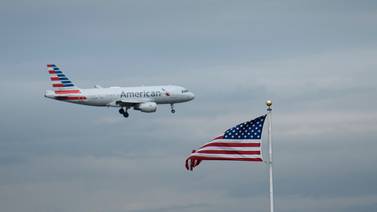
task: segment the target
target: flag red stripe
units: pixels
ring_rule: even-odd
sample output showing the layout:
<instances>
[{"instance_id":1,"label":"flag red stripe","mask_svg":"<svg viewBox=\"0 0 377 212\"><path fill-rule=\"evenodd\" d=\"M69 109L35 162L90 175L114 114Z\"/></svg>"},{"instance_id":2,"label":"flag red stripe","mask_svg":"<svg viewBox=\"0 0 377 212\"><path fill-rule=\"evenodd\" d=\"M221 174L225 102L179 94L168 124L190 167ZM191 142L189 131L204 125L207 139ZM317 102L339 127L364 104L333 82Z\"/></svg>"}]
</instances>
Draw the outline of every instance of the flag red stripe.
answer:
<instances>
[{"instance_id":1,"label":"flag red stripe","mask_svg":"<svg viewBox=\"0 0 377 212\"><path fill-rule=\"evenodd\" d=\"M222 135L220 136L219 136L213 139L213 140L222 139L225 137Z\"/></svg>"},{"instance_id":2,"label":"flag red stripe","mask_svg":"<svg viewBox=\"0 0 377 212\"><path fill-rule=\"evenodd\" d=\"M262 158L229 158L217 157L213 157L197 156L193 156L191 157L190 157L186 160L222 160L239 161L259 161L259 162L263 161Z\"/></svg>"},{"instance_id":3,"label":"flag red stripe","mask_svg":"<svg viewBox=\"0 0 377 212\"><path fill-rule=\"evenodd\" d=\"M231 154L248 155L259 155L262 153L259 151L234 151L218 150L201 150L197 151L197 153L201 153L214 154Z\"/></svg>"},{"instance_id":4,"label":"flag red stripe","mask_svg":"<svg viewBox=\"0 0 377 212\"><path fill-rule=\"evenodd\" d=\"M56 74L56 72L52 70L47 71L50 73L48 74Z\"/></svg>"},{"instance_id":5,"label":"flag red stripe","mask_svg":"<svg viewBox=\"0 0 377 212\"><path fill-rule=\"evenodd\" d=\"M51 77L50 79L53 81L59 81L60 80L59 77Z\"/></svg>"},{"instance_id":6,"label":"flag red stripe","mask_svg":"<svg viewBox=\"0 0 377 212\"><path fill-rule=\"evenodd\" d=\"M232 143L216 142L213 142L209 143L203 146L202 148L210 146L225 147L260 147L260 143Z\"/></svg>"}]
</instances>

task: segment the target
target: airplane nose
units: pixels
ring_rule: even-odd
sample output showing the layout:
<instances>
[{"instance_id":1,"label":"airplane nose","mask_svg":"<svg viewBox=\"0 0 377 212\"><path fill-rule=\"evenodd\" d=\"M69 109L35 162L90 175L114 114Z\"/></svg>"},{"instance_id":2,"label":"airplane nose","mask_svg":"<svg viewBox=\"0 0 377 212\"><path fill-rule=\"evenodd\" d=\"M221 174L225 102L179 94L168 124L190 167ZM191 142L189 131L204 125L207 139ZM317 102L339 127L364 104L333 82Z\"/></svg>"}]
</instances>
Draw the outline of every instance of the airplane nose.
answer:
<instances>
[{"instance_id":1,"label":"airplane nose","mask_svg":"<svg viewBox=\"0 0 377 212\"><path fill-rule=\"evenodd\" d=\"M191 101L192 100L196 97L195 96L192 92L189 92L188 95Z\"/></svg>"}]
</instances>

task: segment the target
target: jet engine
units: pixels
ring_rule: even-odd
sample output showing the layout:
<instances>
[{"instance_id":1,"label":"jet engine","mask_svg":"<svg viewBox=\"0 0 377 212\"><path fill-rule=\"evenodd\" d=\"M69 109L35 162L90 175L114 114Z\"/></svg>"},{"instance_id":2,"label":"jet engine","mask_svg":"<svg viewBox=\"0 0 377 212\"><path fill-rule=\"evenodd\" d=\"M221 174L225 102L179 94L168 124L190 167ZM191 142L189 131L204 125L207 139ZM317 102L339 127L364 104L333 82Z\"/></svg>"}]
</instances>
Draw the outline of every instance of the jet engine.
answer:
<instances>
[{"instance_id":1,"label":"jet engine","mask_svg":"<svg viewBox=\"0 0 377 212\"><path fill-rule=\"evenodd\" d=\"M146 103L141 103L134 107L135 110L140 110L141 112L152 113L150 112L155 112L157 109L157 104L154 102L144 102Z\"/></svg>"}]
</instances>

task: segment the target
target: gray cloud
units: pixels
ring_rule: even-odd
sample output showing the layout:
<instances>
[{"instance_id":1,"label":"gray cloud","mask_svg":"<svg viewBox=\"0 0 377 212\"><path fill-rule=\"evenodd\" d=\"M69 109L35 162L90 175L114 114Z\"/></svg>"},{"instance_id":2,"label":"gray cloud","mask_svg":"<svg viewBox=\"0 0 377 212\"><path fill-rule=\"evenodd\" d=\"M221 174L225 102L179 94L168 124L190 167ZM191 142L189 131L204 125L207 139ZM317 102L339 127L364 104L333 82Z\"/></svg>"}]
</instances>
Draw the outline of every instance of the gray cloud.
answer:
<instances>
[{"instance_id":1,"label":"gray cloud","mask_svg":"<svg viewBox=\"0 0 377 212\"><path fill-rule=\"evenodd\" d=\"M0 38L0 95L2 100L0 110L0 203L2 211L132 211L136 212L189 211L266 211L268 203L267 195L267 171L264 164L205 161L192 173L186 172L183 165L187 154L231 126L265 112L264 101L269 98L274 100L273 130L275 160L276 206L279 211L376 211L377 205L376 171L373 167L376 162L377 112L374 106L376 102L376 1L308 1L263 2L253 1L145 1L36 1L4 1L0 7L2 34ZM133 110L130 119L124 120L114 109L89 107L56 102L42 97L48 87L45 63L60 63L62 68L80 87L121 85L180 84L197 93L194 102L177 105L177 114L170 114L168 106L160 106L156 114L144 114Z\"/></svg>"}]
</instances>

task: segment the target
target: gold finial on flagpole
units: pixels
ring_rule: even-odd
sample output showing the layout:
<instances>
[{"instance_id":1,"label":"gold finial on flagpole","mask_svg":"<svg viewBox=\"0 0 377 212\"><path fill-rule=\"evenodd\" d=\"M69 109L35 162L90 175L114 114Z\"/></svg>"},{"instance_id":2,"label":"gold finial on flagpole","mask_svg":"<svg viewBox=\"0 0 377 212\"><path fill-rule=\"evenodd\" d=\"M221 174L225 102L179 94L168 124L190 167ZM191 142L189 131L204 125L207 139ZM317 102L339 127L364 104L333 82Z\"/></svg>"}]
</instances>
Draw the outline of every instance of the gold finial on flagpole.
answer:
<instances>
[{"instance_id":1,"label":"gold finial on flagpole","mask_svg":"<svg viewBox=\"0 0 377 212\"><path fill-rule=\"evenodd\" d=\"M271 111L272 110L271 105L272 107L272 101L271 100L267 100L266 102L266 106L269 108L266 110Z\"/></svg>"}]
</instances>

